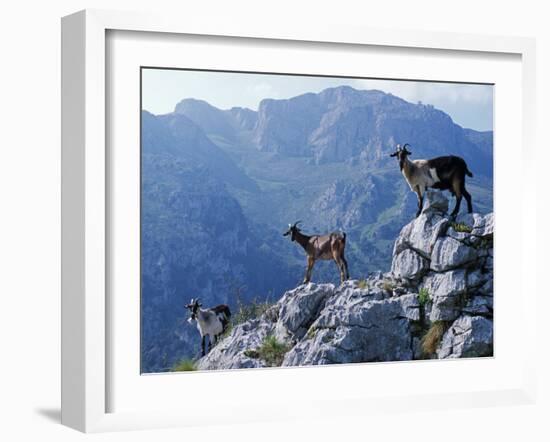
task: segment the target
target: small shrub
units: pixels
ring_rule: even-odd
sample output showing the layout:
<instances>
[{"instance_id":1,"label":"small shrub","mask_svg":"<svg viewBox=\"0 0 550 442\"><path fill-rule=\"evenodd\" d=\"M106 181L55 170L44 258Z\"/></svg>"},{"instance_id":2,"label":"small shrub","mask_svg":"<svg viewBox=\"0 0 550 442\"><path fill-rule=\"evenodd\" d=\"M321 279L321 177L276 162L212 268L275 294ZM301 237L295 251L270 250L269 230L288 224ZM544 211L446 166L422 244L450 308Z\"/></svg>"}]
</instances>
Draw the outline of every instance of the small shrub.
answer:
<instances>
[{"instance_id":1,"label":"small shrub","mask_svg":"<svg viewBox=\"0 0 550 442\"><path fill-rule=\"evenodd\" d=\"M191 359L183 359L176 363L171 369L172 372L195 371L197 370L196 362Z\"/></svg>"},{"instance_id":2,"label":"small shrub","mask_svg":"<svg viewBox=\"0 0 550 442\"><path fill-rule=\"evenodd\" d=\"M421 344L422 350L425 355L431 355L435 353L441 341L441 339L447 328L447 324L443 321L435 321L431 326L421 340Z\"/></svg>"},{"instance_id":3,"label":"small shrub","mask_svg":"<svg viewBox=\"0 0 550 442\"><path fill-rule=\"evenodd\" d=\"M264 361L266 365L272 367L279 366L282 364L285 354L288 352L289 348L287 345L277 340L275 336L270 335L265 338L261 346L257 349L258 357Z\"/></svg>"},{"instance_id":4,"label":"small shrub","mask_svg":"<svg viewBox=\"0 0 550 442\"><path fill-rule=\"evenodd\" d=\"M392 293L395 287L395 286L392 282L388 280L384 280L382 284L382 288L387 292Z\"/></svg>"},{"instance_id":5,"label":"small shrub","mask_svg":"<svg viewBox=\"0 0 550 442\"><path fill-rule=\"evenodd\" d=\"M232 325L233 327L240 324L259 317L267 311L273 304L268 301L260 301L256 298L246 305L238 300L237 305L237 310L232 317Z\"/></svg>"},{"instance_id":6,"label":"small shrub","mask_svg":"<svg viewBox=\"0 0 550 442\"><path fill-rule=\"evenodd\" d=\"M257 350L245 350L244 353L244 355L250 358L257 359L259 358L259 354Z\"/></svg>"},{"instance_id":7,"label":"small shrub","mask_svg":"<svg viewBox=\"0 0 550 442\"><path fill-rule=\"evenodd\" d=\"M431 300L429 292L426 288L422 288L419 290L418 299L418 300L421 306L424 306Z\"/></svg>"},{"instance_id":8,"label":"small shrub","mask_svg":"<svg viewBox=\"0 0 550 442\"><path fill-rule=\"evenodd\" d=\"M357 287L361 289L366 289L368 285L366 279L360 279L357 283Z\"/></svg>"},{"instance_id":9,"label":"small shrub","mask_svg":"<svg viewBox=\"0 0 550 442\"><path fill-rule=\"evenodd\" d=\"M310 328L307 333L306 337L309 339L313 339L315 336L317 329L314 327L310 327Z\"/></svg>"},{"instance_id":10,"label":"small shrub","mask_svg":"<svg viewBox=\"0 0 550 442\"><path fill-rule=\"evenodd\" d=\"M471 233L473 229L472 227L462 223L451 222L450 224L451 226L456 232Z\"/></svg>"}]
</instances>

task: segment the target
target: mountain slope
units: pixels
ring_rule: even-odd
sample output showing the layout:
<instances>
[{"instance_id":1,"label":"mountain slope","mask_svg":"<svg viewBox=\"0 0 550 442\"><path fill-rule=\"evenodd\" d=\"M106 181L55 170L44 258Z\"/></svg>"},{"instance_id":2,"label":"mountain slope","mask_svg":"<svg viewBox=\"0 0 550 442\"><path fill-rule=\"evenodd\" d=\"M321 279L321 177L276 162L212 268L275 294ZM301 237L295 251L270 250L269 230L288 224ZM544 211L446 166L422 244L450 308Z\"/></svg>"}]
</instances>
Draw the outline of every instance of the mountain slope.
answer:
<instances>
[{"instance_id":1,"label":"mountain slope","mask_svg":"<svg viewBox=\"0 0 550 442\"><path fill-rule=\"evenodd\" d=\"M263 243L255 234L236 199L228 193L225 182L246 188L254 188L254 184L232 163L229 157L209 140L200 129L183 116L166 116L156 117L143 112L141 218L142 312L142 368L144 372L167 371L178 358L194 355L197 347L193 337L197 330L183 322L186 315L184 306L190 299L199 297L206 305L223 302L235 306L235 291L247 285L263 293L283 289L291 284L292 278L288 265L267 247L257 247ZM250 301L252 294L247 291L242 294L242 302ZM272 268L275 273L266 273L261 269Z\"/></svg>"},{"instance_id":2,"label":"mountain slope","mask_svg":"<svg viewBox=\"0 0 550 442\"><path fill-rule=\"evenodd\" d=\"M201 128L183 114L173 113L165 115L155 116L143 110L142 115L142 155L170 155L193 166L207 168L223 182L239 188L254 192L257 188L256 183L252 180L237 167L226 152L221 149L209 139Z\"/></svg>"},{"instance_id":3,"label":"mountain slope","mask_svg":"<svg viewBox=\"0 0 550 442\"><path fill-rule=\"evenodd\" d=\"M344 229L348 235L346 254L352 277L363 278L391 265L395 238L415 214L416 199L404 180L395 159L388 157L397 142L409 142L415 158L457 153L465 157L476 177L467 179L467 187L473 196L474 210L483 214L492 212L492 132L478 132L460 128L444 113L428 105L413 104L381 91L360 91L344 87L328 89L318 94L307 94L287 100L263 100L258 112L242 108L222 110L198 100L182 100L174 113L158 116L142 112L142 229L143 371L163 371L178 359L194 355L197 348L196 329L185 323L182 305L192 297L201 297L205 305L226 302L235 307L238 295L243 303L252 299L265 300L294 287L303 277L305 257L302 249L281 235L288 223L302 219L305 233L312 234ZM317 262L313 271L313 281L338 284L338 273L333 262Z\"/></svg>"},{"instance_id":4,"label":"mountain slope","mask_svg":"<svg viewBox=\"0 0 550 442\"><path fill-rule=\"evenodd\" d=\"M398 143L409 143L416 158L437 156L444 152L463 156L469 164L473 172L492 177L492 153L478 147L475 142L487 143L483 140L475 138L476 131L461 129L448 115L430 105L413 104L393 95L374 90L360 91L346 86L324 90L318 94L306 94L286 100L262 100L258 112L258 122L254 130L254 139L260 149L284 154L311 157L318 163L349 161L355 157L366 165L377 164L389 164L388 156Z\"/></svg>"},{"instance_id":5,"label":"mountain slope","mask_svg":"<svg viewBox=\"0 0 550 442\"><path fill-rule=\"evenodd\" d=\"M240 324L206 356L198 360L198 368L204 370L277 366L293 366L471 357L493 356L493 213L483 216L476 214L461 216L459 221L470 227L471 232L457 232L446 214L448 203L441 193L427 192L427 205L421 216L403 227L395 242L390 272L376 274L363 281L351 280L337 286L330 284L304 284L284 293L279 301L258 318Z\"/></svg>"}]
</instances>

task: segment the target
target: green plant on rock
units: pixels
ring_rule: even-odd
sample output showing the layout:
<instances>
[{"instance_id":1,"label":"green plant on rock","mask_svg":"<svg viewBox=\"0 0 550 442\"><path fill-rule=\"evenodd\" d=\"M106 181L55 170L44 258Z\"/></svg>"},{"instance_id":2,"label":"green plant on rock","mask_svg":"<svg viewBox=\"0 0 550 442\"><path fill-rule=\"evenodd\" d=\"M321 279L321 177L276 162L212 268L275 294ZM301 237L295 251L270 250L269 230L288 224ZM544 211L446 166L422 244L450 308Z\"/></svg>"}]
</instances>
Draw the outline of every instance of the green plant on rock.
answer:
<instances>
[{"instance_id":1,"label":"green plant on rock","mask_svg":"<svg viewBox=\"0 0 550 442\"><path fill-rule=\"evenodd\" d=\"M360 279L357 283L357 287L360 289L366 289L368 285L367 280L365 279Z\"/></svg>"},{"instance_id":2,"label":"green plant on rock","mask_svg":"<svg viewBox=\"0 0 550 442\"><path fill-rule=\"evenodd\" d=\"M232 323L229 323L226 328L220 336L219 335L218 342L221 340L222 340L228 336L230 335L233 330L234 327Z\"/></svg>"},{"instance_id":3,"label":"green plant on rock","mask_svg":"<svg viewBox=\"0 0 550 442\"><path fill-rule=\"evenodd\" d=\"M263 360L267 366L272 367L281 366L285 355L289 351L290 347L286 344L279 341L275 336L271 335L265 338L260 347L254 350L249 350L245 352L245 356L252 357Z\"/></svg>"},{"instance_id":4,"label":"green plant on rock","mask_svg":"<svg viewBox=\"0 0 550 442\"><path fill-rule=\"evenodd\" d=\"M257 350L249 349L250 350L245 350L244 353L245 356L253 359L257 359L259 358L259 354Z\"/></svg>"},{"instance_id":5,"label":"green plant on rock","mask_svg":"<svg viewBox=\"0 0 550 442\"><path fill-rule=\"evenodd\" d=\"M171 369L172 372L194 371L198 370L197 369L196 363L194 360L190 359L182 359L174 365Z\"/></svg>"},{"instance_id":6,"label":"green plant on rock","mask_svg":"<svg viewBox=\"0 0 550 442\"><path fill-rule=\"evenodd\" d=\"M421 306L424 306L431 300L429 292L426 288L421 288L419 291L418 296L418 300Z\"/></svg>"},{"instance_id":7,"label":"green plant on rock","mask_svg":"<svg viewBox=\"0 0 550 442\"><path fill-rule=\"evenodd\" d=\"M461 223L451 222L450 225L456 232L463 233L471 233L473 229L472 227L465 224L466 223Z\"/></svg>"},{"instance_id":8,"label":"green plant on rock","mask_svg":"<svg viewBox=\"0 0 550 442\"><path fill-rule=\"evenodd\" d=\"M306 335L307 339L312 339L314 338L317 331L317 330L314 326L310 327Z\"/></svg>"},{"instance_id":9,"label":"green plant on rock","mask_svg":"<svg viewBox=\"0 0 550 442\"><path fill-rule=\"evenodd\" d=\"M249 304L242 303L238 298L237 303L237 309L235 313L232 318L232 326L234 327L240 324L257 318L264 314L268 309L274 305L274 304L268 301L260 301L256 298L251 301Z\"/></svg>"}]
</instances>

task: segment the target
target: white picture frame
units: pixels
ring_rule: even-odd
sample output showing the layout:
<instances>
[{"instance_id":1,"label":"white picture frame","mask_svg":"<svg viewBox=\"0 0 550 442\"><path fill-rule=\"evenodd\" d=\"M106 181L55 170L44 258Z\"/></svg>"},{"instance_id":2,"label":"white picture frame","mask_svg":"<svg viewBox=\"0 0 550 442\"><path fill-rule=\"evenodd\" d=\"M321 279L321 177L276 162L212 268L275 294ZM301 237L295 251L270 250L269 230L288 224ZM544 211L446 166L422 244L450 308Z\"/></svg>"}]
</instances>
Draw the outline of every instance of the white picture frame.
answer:
<instances>
[{"instance_id":1,"label":"white picture frame","mask_svg":"<svg viewBox=\"0 0 550 442\"><path fill-rule=\"evenodd\" d=\"M110 316L108 297L109 277L107 270L109 231L106 227L112 200L109 194L106 121L108 117L107 98L109 87L106 77L107 53L106 36L109 31L152 32L168 35L192 35L262 39L289 42L302 42L375 46L381 48L421 49L460 52L509 54L521 57L522 95L520 154L523 178L521 186L521 260L524 273L535 255L536 194L534 190L534 171L535 45L533 39L408 31L393 32L386 30L332 26L294 27L290 25L240 22L221 23L203 20L95 10L86 10L63 18L62 25L62 343L62 424L86 432L208 424L212 420L206 409L199 407L191 414L181 409L120 412L109 412L108 397L111 387L108 372L110 358L107 332ZM218 422L250 422L300 416L305 418L343 414L366 414L373 410L404 410L409 405L429 409L533 402L535 394L535 323L520 317L524 348L518 355L522 365L521 377L500 388L480 389L456 393L434 392L421 396L366 396L332 398L326 401L312 399L309 409L289 403L287 409L245 403L243 399L235 398L234 408L217 417ZM523 277L520 282L522 295L519 302L524 309L535 302L536 288L534 279ZM338 401L337 411L325 406L334 400ZM260 380L275 376L268 370ZM223 374L209 373L210 378Z\"/></svg>"}]
</instances>

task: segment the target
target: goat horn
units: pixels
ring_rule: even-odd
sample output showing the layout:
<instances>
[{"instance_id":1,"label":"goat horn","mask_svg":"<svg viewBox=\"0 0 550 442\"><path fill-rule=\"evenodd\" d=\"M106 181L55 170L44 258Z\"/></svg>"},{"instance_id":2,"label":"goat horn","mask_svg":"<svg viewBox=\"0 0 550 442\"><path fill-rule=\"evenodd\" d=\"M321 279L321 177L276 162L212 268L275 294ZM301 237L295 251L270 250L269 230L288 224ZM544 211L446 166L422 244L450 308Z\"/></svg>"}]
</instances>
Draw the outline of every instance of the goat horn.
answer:
<instances>
[{"instance_id":1,"label":"goat horn","mask_svg":"<svg viewBox=\"0 0 550 442\"><path fill-rule=\"evenodd\" d=\"M406 149L407 146L411 146L409 145L411 144L405 143L403 147L403 149Z\"/></svg>"}]
</instances>

